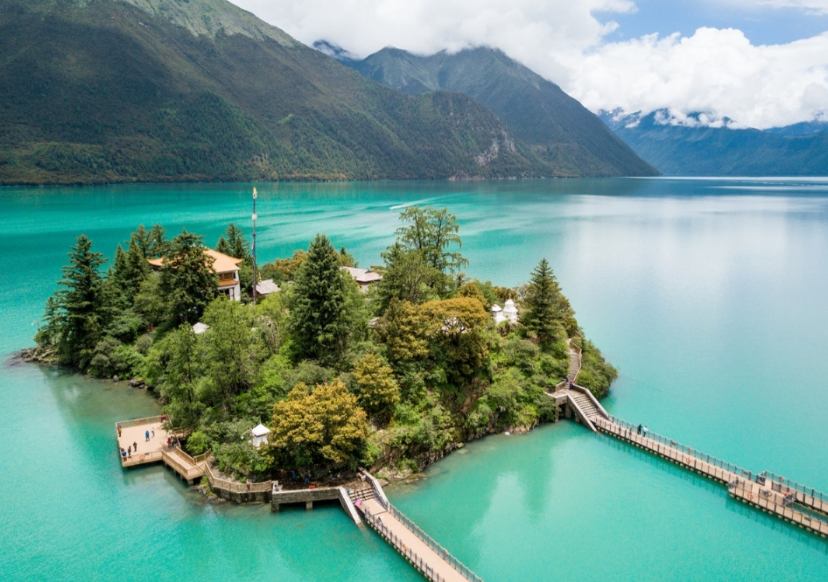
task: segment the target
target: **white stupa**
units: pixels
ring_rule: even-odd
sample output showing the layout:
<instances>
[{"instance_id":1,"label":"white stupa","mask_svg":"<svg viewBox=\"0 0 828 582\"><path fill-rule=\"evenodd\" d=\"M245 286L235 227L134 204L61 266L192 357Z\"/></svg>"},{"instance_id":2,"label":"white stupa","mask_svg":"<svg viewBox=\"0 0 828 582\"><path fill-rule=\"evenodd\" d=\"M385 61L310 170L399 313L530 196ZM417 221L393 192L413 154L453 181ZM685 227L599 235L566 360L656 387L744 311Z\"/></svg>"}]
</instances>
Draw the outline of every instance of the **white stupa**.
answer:
<instances>
[{"instance_id":1,"label":"white stupa","mask_svg":"<svg viewBox=\"0 0 828 582\"><path fill-rule=\"evenodd\" d=\"M503 309L499 305L495 304L491 307L491 311L496 325L501 323L506 320L503 314Z\"/></svg>"},{"instance_id":2,"label":"white stupa","mask_svg":"<svg viewBox=\"0 0 828 582\"><path fill-rule=\"evenodd\" d=\"M260 423L255 427L251 430L252 438L251 443L254 447L259 448L263 444L268 444L267 435L272 431Z\"/></svg>"},{"instance_id":3,"label":"white stupa","mask_svg":"<svg viewBox=\"0 0 828 582\"><path fill-rule=\"evenodd\" d=\"M518 310L514 303L512 299L508 299L502 311L502 316L504 320L508 320L511 324L516 324L518 320Z\"/></svg>"}]
</instances>

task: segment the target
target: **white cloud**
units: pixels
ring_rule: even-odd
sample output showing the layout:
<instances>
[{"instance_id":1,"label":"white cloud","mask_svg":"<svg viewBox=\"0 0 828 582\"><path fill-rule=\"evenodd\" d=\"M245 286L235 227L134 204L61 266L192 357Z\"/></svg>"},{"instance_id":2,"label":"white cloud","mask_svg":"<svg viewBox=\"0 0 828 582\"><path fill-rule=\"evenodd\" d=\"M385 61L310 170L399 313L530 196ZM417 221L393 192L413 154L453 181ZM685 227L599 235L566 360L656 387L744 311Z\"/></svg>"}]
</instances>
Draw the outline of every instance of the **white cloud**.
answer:
<instances>
[{"instance_id":1,"label":"white cloud","mask_svg":"<svg viewBox=\"0 0 828 582\"><path fill-rule=\"evenodd\" d=\"M629 112L668 109L680 120L694 112L704 112L712 125L728 116L739 125L764 128L808 120L828 114L828 33L782 45L754 46L739 30L700 28L691 37L651 35L612 44L604 39L616 26L614 22L602 22L594 14L631 13L637 8L628 0L408 0L232 0L307 44L323 38L363 57L388 45L428 55L443 49L455 50L478 45L497 47L559 85L591 110L622 108ZM828 0L759 0L775 7L789 6L828 13ZM742 2L746 0L719 0L726 2Z\"/></svg>"},{"instance_id":2,"label":"white cloud","mask_svg":"<svg viewBox=\"0 0 828 582\"><path fill-rule=\"evenodd\" d=\"M669 107L679 120L691 112L706 112L714 125L726 117L734 119L737 126L763 128L785 125L824 116L828 111L828 33L783 45L753 46L740 30L701 28L691 37L670 36L662 38L653 35L630 41L604 44L595 50L576 57L570 63L577 71L566 88L587 107L594 110L620 107L630 112L641 110L646 112Z\"/></svg>"}]
</instances>

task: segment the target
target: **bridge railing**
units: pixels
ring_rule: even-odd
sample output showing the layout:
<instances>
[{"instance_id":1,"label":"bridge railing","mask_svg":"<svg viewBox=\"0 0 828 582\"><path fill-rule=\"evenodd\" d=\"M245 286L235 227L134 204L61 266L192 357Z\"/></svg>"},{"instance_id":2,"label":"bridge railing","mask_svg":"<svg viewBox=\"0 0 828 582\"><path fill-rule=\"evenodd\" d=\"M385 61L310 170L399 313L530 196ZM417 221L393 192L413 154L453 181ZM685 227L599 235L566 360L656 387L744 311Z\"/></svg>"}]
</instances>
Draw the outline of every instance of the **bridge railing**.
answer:
<instances>
[{"instance_id":1,"label":"bridge railing","mask_svg":"<svg viewBox=\"0 0 828 582\"><path fill-rule=\"evenodd\" d=\"M756 491L744 480L738 479L728 485L728 490L730 494L748 501L778 515L796 524L801 525L824 535L828 534L828 520L823 516L814 512L810 512L787 502L779 503L780 497L764 489Z\"/></svg>"},{"instance_id":2,"label":"bridge railing","mask_svg":"<svg viewBox=\"0 0 828 582\"><path fill-rule=\"evenodd\" d=\"M774 489L779 491L783 488L794 490L799 492L806 496L810 496L812 499L824 502L828 501L828 496L819 491L783 477L769 471L764 471L758 475L772 482Z\"/></svg>"},{"instance_id":3,"label":"bridge railing","mask_svg":"<svg viewBox=\"0 0 828 582\"><path fill-rule=\"evenodd\" d=\"M403 514L393 505L389 505L389 512L401 523L409 530L413 533L466 579L472 582L484 582L479 577L435 541L417 525Z\"/></svg>"},{"instance_id":4,"label":"bridge railing","mask_svg":"<svg viewBox=\"0 0 828 582\"><path fill-rule=\"evenodd\" d=\"M758 474L708 454L703 453L697 450L657 433L652 432L648 430L645 435L642 431L642 436L653 440L665 446L676 450L683 454L705 462L729 472L754 481ZM638 425L634 425L616 417L610 415L610 421L633 433L638 434ZM600 419L597 419L596 424L601 425Z\"/></svg>"},{"instance_id":5,"label":"bridge railing","mask_svg":"<svg viewBox=\"0 0 828 582\"><path fill-rule=\"evenodd\" d=\"M383 537L390 543L429 580L435 582L446 582L445 578L435 571L433 566L411 549L406 547L403 541L383 523L381 519L366 511L364 515L367 522Z\"/></svg>"}]
</instances>

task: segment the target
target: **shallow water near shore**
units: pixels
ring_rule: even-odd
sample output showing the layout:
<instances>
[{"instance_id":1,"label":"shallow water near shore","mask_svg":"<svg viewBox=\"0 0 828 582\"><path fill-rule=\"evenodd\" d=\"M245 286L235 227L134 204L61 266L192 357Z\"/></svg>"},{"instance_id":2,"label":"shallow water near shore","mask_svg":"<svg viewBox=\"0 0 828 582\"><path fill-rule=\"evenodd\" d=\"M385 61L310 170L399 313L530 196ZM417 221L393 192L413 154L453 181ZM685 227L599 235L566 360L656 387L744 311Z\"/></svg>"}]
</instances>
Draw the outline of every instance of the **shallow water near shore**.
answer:
<instances>
[{"instance_id":1,"label":"shallow water near shore","mask_svg":"<svg viewBox=\"0 0 828 582\"><path fill-rule=\"evenodd\" d=\"M828 357L828 180L654 180L532 181L462 184L401 182L311 185L259 184L259 262L287 255L323 231L367 267L392 240L400 208L413 203L446 206L459 217L469 275L508 286L524 281L539 258L548 257L586 332L622 374L605 406L611 413L754 471L767 469L828 492ZM54 289L70 245L81 231L108 257L138 224L163 223L171 235L185 229L203 234L211 245L231 220L249 231L249 185L139 185L87 188L0 188L0 266L9 283L1 287L0 404L4 414L0 477L0 580L421 580L411 567L373 533L355 528L336 505L271 515L267 506L210 505L161 466L123 471L116 460L114 422L153 413L158 405L143 391L6 359L11 352L30 345L45 300ZM493 436L471 444L428 469L426 481L388 489L390 500L487 582L519 580L828 580L828 543L729 499L725 488L567 421L518 436Z\"/></svg>"}]
</instances>

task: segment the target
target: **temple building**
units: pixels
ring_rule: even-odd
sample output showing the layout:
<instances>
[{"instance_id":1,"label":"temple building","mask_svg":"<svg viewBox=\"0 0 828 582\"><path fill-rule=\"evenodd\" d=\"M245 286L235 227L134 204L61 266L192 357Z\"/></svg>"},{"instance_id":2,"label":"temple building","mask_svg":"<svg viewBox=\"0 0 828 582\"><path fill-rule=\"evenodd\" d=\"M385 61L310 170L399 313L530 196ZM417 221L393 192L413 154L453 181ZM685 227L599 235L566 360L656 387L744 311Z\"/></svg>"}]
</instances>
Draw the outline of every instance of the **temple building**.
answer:
<instances>
[{"instance_id":1,"label":"temple building","mask_svg":"<svg viewBox=\"0 0 828 582\"><path fill-rule=\"evenodd\" d=\"M508 299L503 308L496 304L492 306L491 310L496 324L498 324L504 321L508 321L512 324L516 324L518 321L518 310L512 299Z\"/></svg>"}]
</instances>

